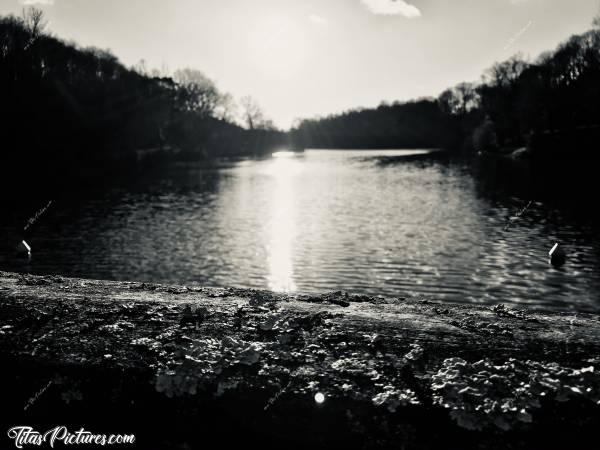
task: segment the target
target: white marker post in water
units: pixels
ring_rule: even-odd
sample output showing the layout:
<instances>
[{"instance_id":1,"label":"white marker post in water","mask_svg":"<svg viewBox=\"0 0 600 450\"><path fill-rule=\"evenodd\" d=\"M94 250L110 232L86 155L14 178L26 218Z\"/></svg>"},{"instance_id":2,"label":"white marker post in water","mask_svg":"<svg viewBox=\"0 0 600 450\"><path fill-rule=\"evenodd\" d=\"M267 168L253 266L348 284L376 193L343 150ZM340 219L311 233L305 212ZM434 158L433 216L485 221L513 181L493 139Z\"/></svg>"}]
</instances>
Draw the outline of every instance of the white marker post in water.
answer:
<instances>
[{"instance_id":1,"label":"white marker post in water","mask_svg":"<svg viewBox=\"0 0 600 450\"><path fill-rule=\"evenodd\" d=\"M562 248L558 243L555 243L551 250L549 252L549 258L550 262L554 267L559 267L565 264L566 258L566 254Z\"/></svg>"},{"instance_id":2,"label":"white marker post in water","mask_svg":"<svg viewBox=\"0 0 600 450\"><path fill-rule=\"evenodd\" d=\"M17 246L17 252L20 253L27 253L28 256L32 255L31 254L31 248L28 243L24 240L22 240Z\"/></svg>"}]
</instances>

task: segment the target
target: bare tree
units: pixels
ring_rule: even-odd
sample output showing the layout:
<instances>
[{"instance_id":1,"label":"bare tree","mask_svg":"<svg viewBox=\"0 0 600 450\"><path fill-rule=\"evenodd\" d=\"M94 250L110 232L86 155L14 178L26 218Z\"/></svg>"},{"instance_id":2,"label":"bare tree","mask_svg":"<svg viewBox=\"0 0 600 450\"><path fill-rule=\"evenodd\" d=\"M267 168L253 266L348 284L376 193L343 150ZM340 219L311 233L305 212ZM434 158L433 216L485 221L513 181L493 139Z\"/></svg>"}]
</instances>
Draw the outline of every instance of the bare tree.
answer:
<instances>
[{"instance_id":1,"label":"bare tree","mask_svg":"<svg viewBox=\"0 0 600 450\"><path fill-rule=\"evenodd\" d=\"M29 34L29 40L25 46L25 50L29 49L40 37L44 32L47 26L47 22L41 9L31 6L22 10L22 15L21 20L25 28Z\"/></svg>"},{"instance_id":2,"label":"bare tree","mask_svg":"<svg viewBox=\"0 0 600 450\"><path fill-rule=\"evenodd\" d=\"M208 116L213 115L219 103L221 96L214 82L207 77L200 71L189 68L177 70L174 74L173 79L180 87L180 103L183 109L192 112L196 112L203 116Z\"/></svg>"},{"instance_id":3,"label":"bare tree","mask_svg":"<svg viewBox=\"0 0 600 450\"><path fill-rule=\"evenodd\" d=\"M503 62L495 64L488 70L485 77L489 80L490 84L494 86L501 86L508 87L514 85L515 83L523 72L529 65L523 58L521 54L518 54Z\"/></svg>"},{"instance_id":4,"label":"bare tree","mask_svg":"<svg viewBox=\"0 0 600 450\"><path fill-rule=\"evenodd\" d=\"M29 32L34 40L38 38L45 30L47 25L47 21L44 16L44 12L40 9L33 6L31 6L22 10L22 20L25 27Z\"/></svg>"},{"instance_id":5,"label":"bare tree","mask_svg":"<svg viewBox=\"0 0 600 450\"><path fill-rule=\"evenodd\" d=\"M166 78L170 77L171 72L167 64L163 62L160 69L155 68L151 70L149 75L154 78Z\"/></svg>"},{"instance_id":6,"label":"bare tree","mask_svg":"<svg viewBox=\"0 0 600 450\"><path fill-rule=\"evenodd\" d=\"M463 82L453 88L445 90L438 98L438 103L442 111L451 114L465 114L479 106L479 96L476 85L472 83Z\"/></svg>"},{"instance_id":7,"label":"bare tree","mask_svg":"<svg viewBox=\"0 0 600 450\"><path fill-rule=\"evenodd\" d=\"M266 118L262 109L256 100L250 96L241 97L240 103L243 110L243 119L248 129L254 130L255 129L275 129L273 122L270 119Z\"/></svg>"},{"instance_id":8,"label":"bare tree","mask_svg":"<svg viewBox=\"0 0 600 450\"><path fill-rule=\"evenodd\" d=\"M460 109L461 113L465 114L471 110L477 107L479 102L479 98L476 87L473 83L465 82L458 84L455 88L457 95L460 100Z\"/></svg>"},{"instance_id":9,"label":"bare tree","mask_svg":"<svg viewBox=\"0 0 600 450\"><path fill-rule=\"evenodd\" d=\"M136 64L132 66L132 70L143 76L147 76L149 75L149 71L147 65L146 60L142 58Z\"/></svg>"},{"instance_id":10,"label":"bare tree","mask_svg":"<svg viewBox=\"0 0 600 450\"><path fill-rule=\"evenodd\" d=\"M454 114L457 108L456 105L456 101L455 96L453 90L450 88L443 91L438 97L437 102L440 108L444 113L449 114Z\"/></svg>"},{"instance_id":11,"label":"bare tree","mask_svg":"<svg viewBox=\"0 0 600 450\"><path fill-rule=\"evenodd\" d=\"M230 122L234 122L237 115L237 111L238 107L233 97L230 93L221 94L217 105L215 109L215 117L221 120Z\"/></svg>"}]
</instances>

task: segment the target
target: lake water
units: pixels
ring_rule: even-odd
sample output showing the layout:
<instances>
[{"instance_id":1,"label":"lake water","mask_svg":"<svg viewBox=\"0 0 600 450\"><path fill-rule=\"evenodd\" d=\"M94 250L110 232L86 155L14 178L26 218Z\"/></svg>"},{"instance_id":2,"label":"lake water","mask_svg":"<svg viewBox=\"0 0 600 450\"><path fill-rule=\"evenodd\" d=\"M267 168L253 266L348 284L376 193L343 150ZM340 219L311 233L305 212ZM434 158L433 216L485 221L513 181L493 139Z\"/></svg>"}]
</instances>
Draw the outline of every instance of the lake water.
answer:
<instances>
[{"instance_id":1,"label":"lake water","mask_svg":"<svg viewBox=\"0 0 600 450\"><path fill-rule=\"evenodd\" d=\"M304 293L338 290L391 297L419 296L460 303L504 303L545 309L600 311L600 235L596 227L573 219L551 207L536 201L506 230L507 219L514 216L532 199L503 195L484 185L464 166L435 160L400 159L391 164L385 158L426 153L422 151L308 151L299 154L279 153L270 158L187 167L174 165L160 174L89 195L64 199L52 205L29 240L34 252L30 261L5 254L1 269L111 279L248 287ZM548 251L557 240L567 246L568 262L559 270L548 265Z\"/></svg>"}]
</instances>

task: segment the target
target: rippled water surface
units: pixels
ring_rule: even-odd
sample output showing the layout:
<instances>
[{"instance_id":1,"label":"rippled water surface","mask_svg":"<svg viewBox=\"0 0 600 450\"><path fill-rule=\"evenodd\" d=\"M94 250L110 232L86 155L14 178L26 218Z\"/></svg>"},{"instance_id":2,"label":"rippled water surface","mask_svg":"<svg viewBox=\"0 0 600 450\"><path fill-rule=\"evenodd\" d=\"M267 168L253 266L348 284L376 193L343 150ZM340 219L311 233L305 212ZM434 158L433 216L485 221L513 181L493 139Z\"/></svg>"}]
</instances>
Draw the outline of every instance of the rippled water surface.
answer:
<instances>
[{"instance_id":1,"label":"rippled water surface","mask_svg":"<svg viewBox=\"0 0 600 450\"><path fill-rule=\"evenodd\" d=\"M252 287L295 292L318 292L336 290L387 296L423 295L454 302L511 303L551 309L600 311L600 238L597 228L576 222L543 203L535 202L506 230L507 221L532 199L497 195L485 188L463 166L433 161L408 160L383 165L380 158L405 154L401 152L312 151L297 154L279 153L268 159L239 161L208 166L172 167L160 176L77 200L60 202L40 223L31 238L33 257L29 263L7 255L1 265L3 269L109 279L195 283L204 285ZM556 240L565 243L569 254L568 263L560 270L548 266L547 253Z\"/></svg>"}]
</instances>

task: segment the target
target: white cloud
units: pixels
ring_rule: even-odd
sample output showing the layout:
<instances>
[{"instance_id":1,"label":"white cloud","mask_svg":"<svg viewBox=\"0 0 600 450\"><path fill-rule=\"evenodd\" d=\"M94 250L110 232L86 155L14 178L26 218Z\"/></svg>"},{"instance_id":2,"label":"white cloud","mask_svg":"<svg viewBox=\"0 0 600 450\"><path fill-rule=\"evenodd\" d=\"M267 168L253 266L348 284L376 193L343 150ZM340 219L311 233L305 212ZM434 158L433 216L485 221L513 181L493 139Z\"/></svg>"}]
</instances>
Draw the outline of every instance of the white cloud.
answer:
<instances>
[{"instance_id":1,"label":"white cloud","mask_svg":"<svg viewBox=\"0 0 600 450\"><path fill-rule=\"evenodd\" d=\"M308 17L309 21L317 25L322 25L320 26L327 25L329 21L325 18L316 14L310 14Z\"/></svg>"},{"instance_id":2,"label":"white cloud","mask_svg":"<svg viewBox=\"0 0 600 450\"><path fill-rule=\"evenodd\" d=\"M407 18L416 18L421 16L421 12L417 7L402 0L360 0L373 14L382 15L401 15Z\"/></svg>"},{"instance_id":3,"label":"white cloud","mask_svg":"<svg viewBox=\"0 0 600 450\"><path fill-rule=\"evenodd\" d=\"M20 3L24 5L52 5L54 4L54 0L19 0L19 4Z\"/></svg>"}]
</instances>

